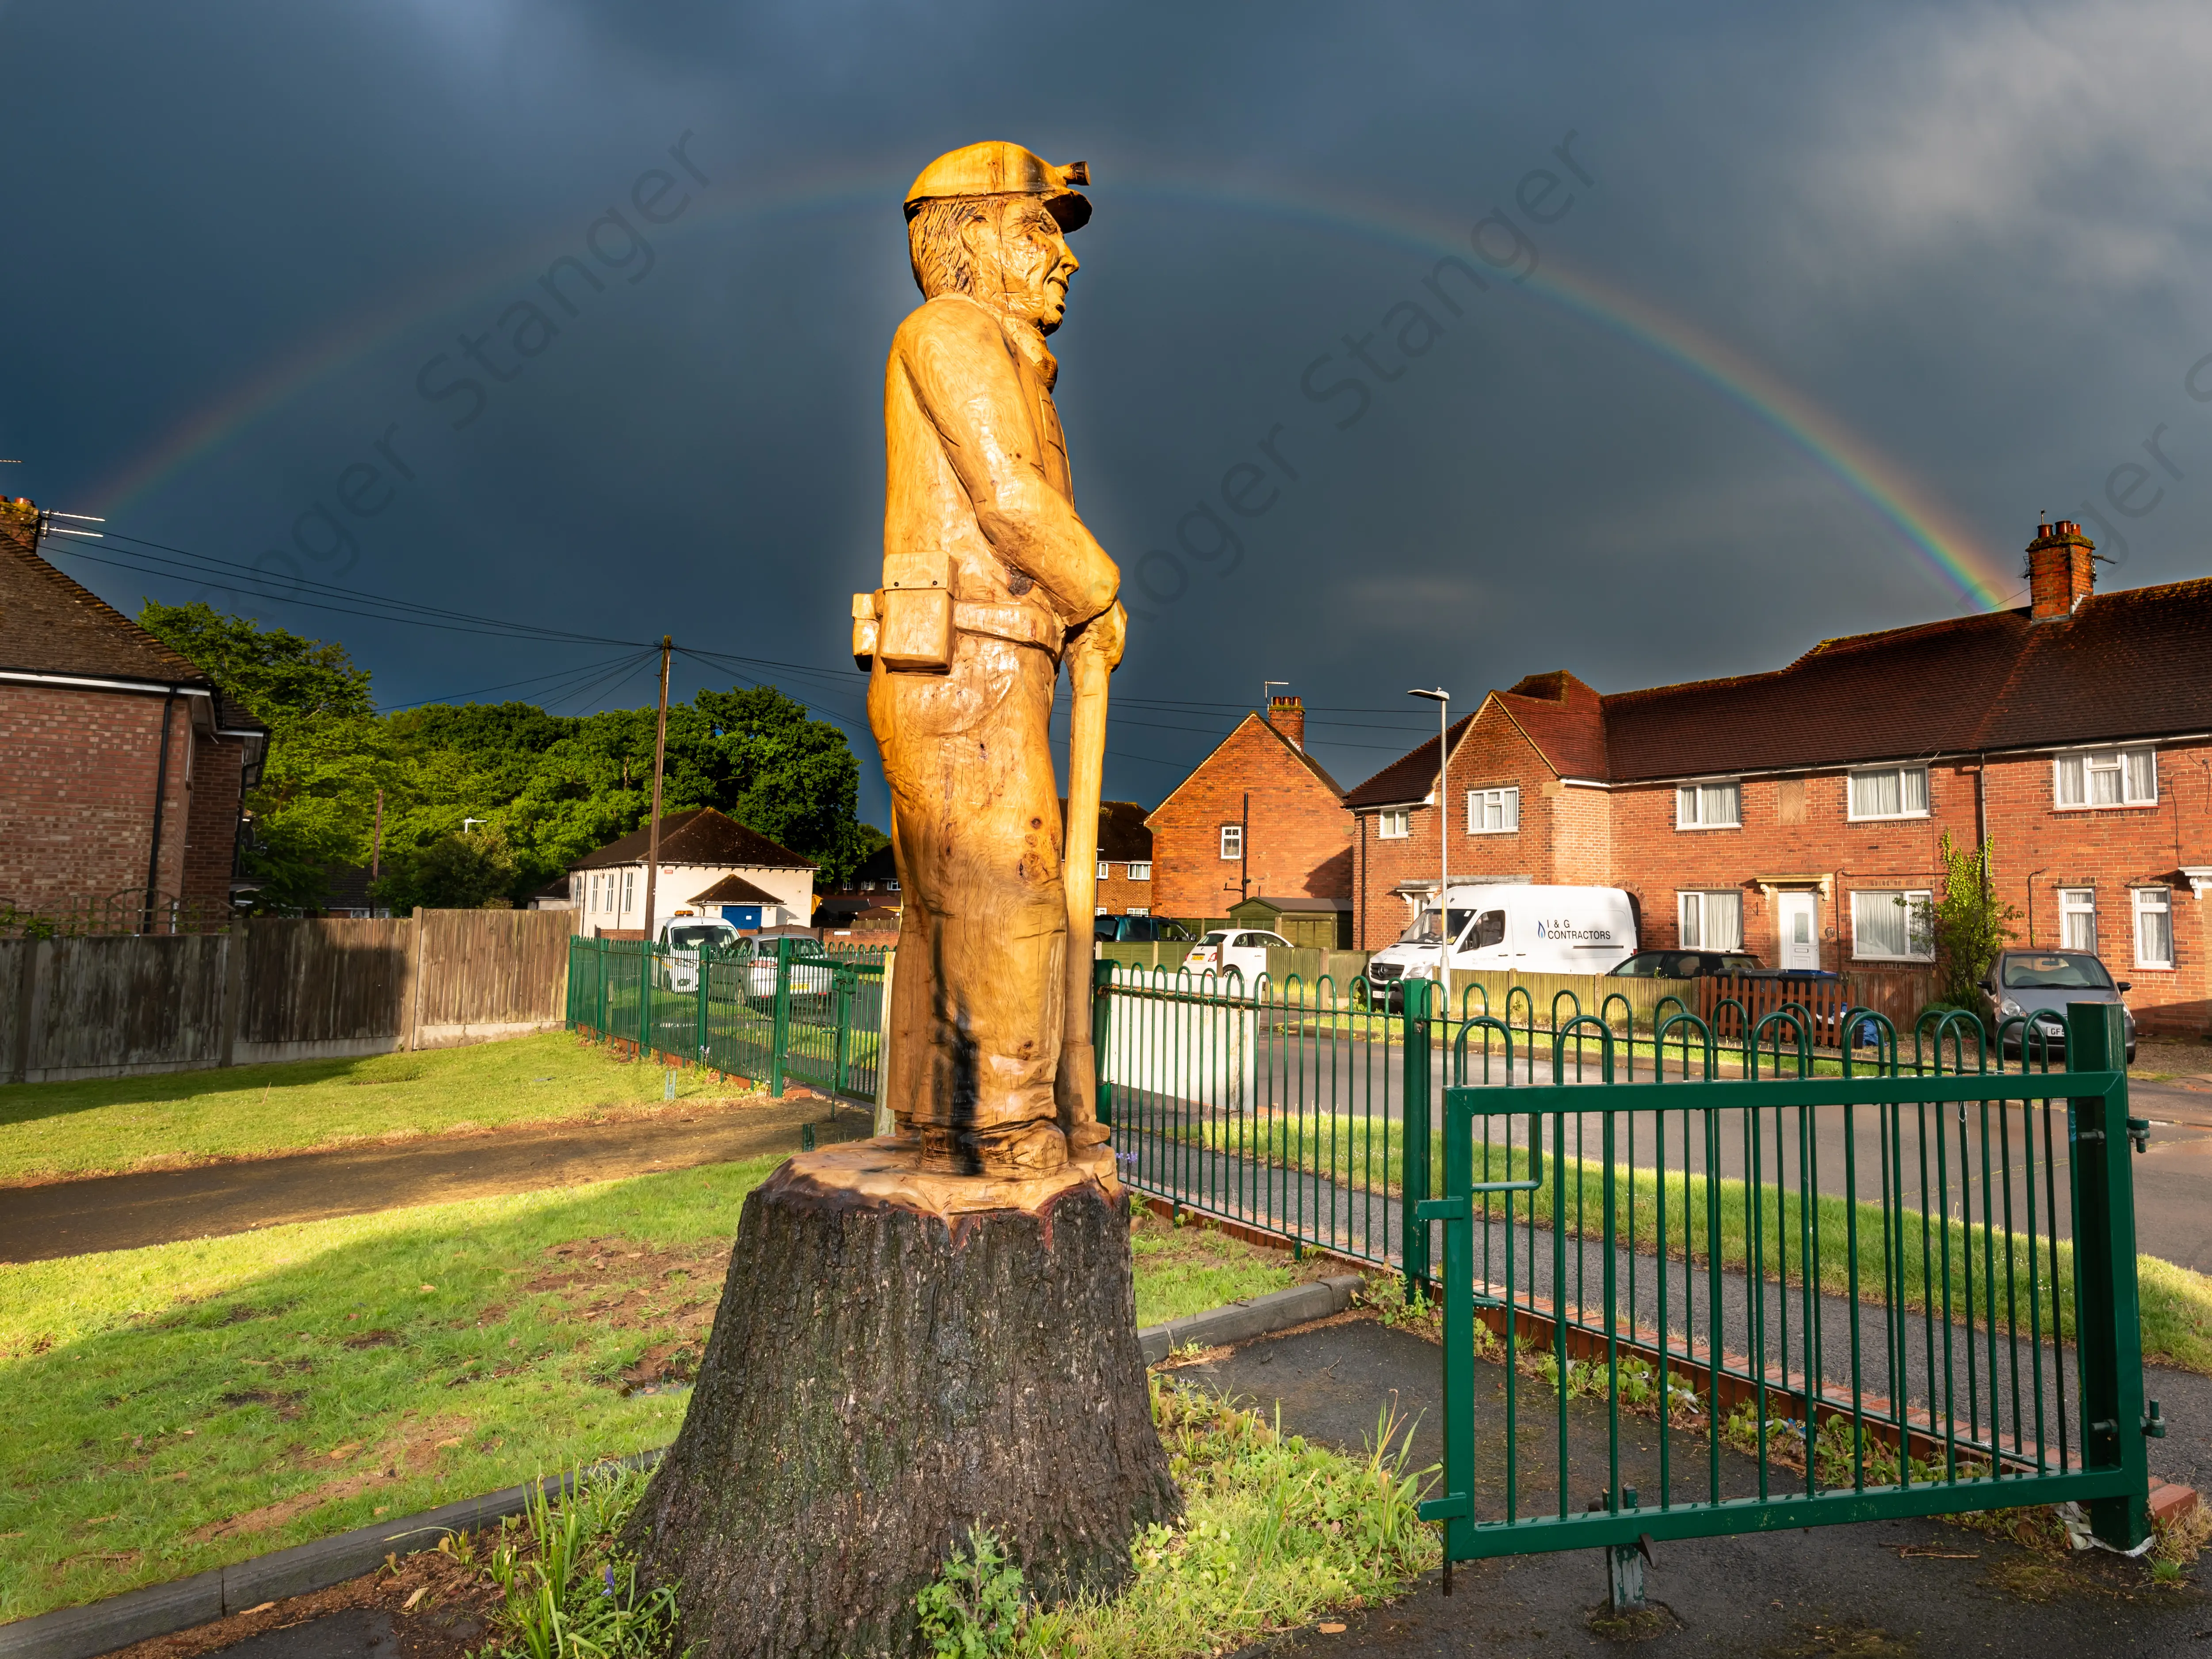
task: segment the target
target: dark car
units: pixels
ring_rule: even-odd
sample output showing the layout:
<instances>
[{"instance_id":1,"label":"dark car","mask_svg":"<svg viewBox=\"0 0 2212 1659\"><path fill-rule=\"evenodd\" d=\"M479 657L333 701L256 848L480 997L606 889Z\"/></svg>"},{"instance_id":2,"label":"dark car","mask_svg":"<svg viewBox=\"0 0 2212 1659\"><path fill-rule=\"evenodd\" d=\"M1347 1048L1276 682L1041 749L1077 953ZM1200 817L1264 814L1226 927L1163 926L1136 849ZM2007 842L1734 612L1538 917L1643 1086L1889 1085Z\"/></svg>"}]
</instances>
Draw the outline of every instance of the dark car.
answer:
<instances>
[{"instance_id":1,"label":"dark car","mask_svg":"<svg viewBox=\"0 0 2212 1659\"><path fill-rule=\"evenodd\" d=\"M2069 1002L2120 1003L2123 1008L2126 1063L2133 1064L2136 1050L2136 1022L2121 1000L2130 982L2114 981L2099 957L2087 951L2008 950L2001 953L1983 984L1990 1024L2002 1031L2004 1054L2017 1057L2025 1038L2029 1060L2063 1059L2065 1049L2065 1010Z\"/></svg>"},{"instance_id":2,"label":"dark car","mask_svg":"<svg viewBox=\"0 0 2212 1659\"><path fill-rule=\"evenodd\" d=\"M1154 942L1162 941L1195 943L1197 936L1181 923L1172 920L1146 915L1101 915L1095 918L1094 939L1100 942Z\"/></svg>"},{"instance_id":3,"label":"dark car","mask_svg":"<svg viewBox=\"0 0 2212 1659\"><path fill-rule=\"evenodd\" d=\"M1677 949L1642 951L1632 955L1610 970L1610 976L1685 979L1758 971L1762 967L1758 957L1748 953Z\"/></svg>"}]
</instances>

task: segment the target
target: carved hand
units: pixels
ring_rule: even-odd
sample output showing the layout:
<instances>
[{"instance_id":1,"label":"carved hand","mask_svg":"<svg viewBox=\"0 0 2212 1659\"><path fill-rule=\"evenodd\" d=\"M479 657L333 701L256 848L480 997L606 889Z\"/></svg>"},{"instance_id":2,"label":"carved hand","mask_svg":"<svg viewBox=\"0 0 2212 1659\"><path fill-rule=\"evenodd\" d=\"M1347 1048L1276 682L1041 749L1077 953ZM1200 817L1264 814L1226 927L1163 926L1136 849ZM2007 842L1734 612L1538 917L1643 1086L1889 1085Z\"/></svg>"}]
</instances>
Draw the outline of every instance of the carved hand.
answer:
<instances>
[{"instance_id":1,"label":"carved hand","mask_svg":"<svg viewBox=\"0 0 2212 1659\"><path fill-rule=\"evenodd\" d=\"M1070 635L1068 647L1071 661L1078 655L1103 659L1109 672L1119 665L1125 652L1127 615L1125 608L1119 600Z\"/></svg>"}]
</instances>

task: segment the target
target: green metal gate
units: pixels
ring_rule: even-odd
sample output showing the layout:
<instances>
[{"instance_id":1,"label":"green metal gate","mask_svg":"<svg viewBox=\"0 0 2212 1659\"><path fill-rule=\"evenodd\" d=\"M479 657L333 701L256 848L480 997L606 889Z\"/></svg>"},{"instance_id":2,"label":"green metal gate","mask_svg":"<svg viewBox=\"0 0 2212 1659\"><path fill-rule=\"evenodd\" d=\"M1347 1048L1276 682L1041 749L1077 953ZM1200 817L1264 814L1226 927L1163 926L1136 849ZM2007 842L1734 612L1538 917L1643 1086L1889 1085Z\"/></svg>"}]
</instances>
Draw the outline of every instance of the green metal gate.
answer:
<instances>
[{"instance_id":1,"label":"green metal gate","mask_svg":"<svg viewBox=\"0 0 2212 1659\"><path fill-rule=\"evenodd\" d=\"M1415 1201L1413 1235L1441 1223L1444 1405L1443 1481L1421 1513L1442 1522L1447 1560L2078 1500L2100 1540L2129 1549L2148 1536L2146 1438L2164 1432L2157 1402L2144 1402L2139 1332L2127 1092L2118 1009L2081 1004L2069 1010L2066 1071L1902 1073L1892 1039L1881 1074L1837 1077L1759 1078L1753 1047L1742 1079L1715 1081L1711 1036L1686 1012L1674 1035L1703 1038L1702 1080L1565 1084L1572 1020L1553 1037L1553 1084L1521 1082L1508 1027L1478 1017L1458 1028L1464 1078L1470 1038L1504 1047L1505 1085L1445 1089L1439 1197ZM1612 1037L1600 1028L1603 1076L1612 1077ZM1802 1024L1792 1035L1801 1072L1810 1072Z\"/></svg>"}]
</instances>

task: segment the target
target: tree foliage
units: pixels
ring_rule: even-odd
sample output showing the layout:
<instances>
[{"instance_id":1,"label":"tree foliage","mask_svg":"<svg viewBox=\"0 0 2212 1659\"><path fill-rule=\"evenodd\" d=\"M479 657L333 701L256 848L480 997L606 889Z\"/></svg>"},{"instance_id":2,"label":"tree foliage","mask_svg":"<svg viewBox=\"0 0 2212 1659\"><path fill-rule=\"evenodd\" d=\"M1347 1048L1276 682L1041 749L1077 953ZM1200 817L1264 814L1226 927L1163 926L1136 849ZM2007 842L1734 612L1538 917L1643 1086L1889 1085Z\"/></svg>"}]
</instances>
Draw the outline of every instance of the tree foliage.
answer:
<instances>
[{"instance_id":1,"label":"tree foliage","mask_svg":"<svg viewBox=\"0 0 2212 1659\"><path fill-rule=\"evenodd\" d=\"M1942 890L1934 902L1930 921L1936 957L1939 999L1955 1006L1972 1008L1979 1005L1981 982L2014 933L2011 925L2021 912L1996 897L1991 874L1992 842L1974 848L1957 846L1948 830L1942 836L1938 852L1944 871Z\"/></svg>"},{"instance_id":2,"label":"tree foliage","mask_svg":"<svg viewBox=\"0 0 2212 1659\"><path fill-rule=\"evenodd\" d=\"M644 825L650 808L655 712L651 707L561 717L525 702L428 706L378 716L367 670L354 665L342 644L312 640L198 605L170 606L147 602L139 619L272 728L264 780L248 799L257 833L250 860L268 908L313 908L323 898L329 866L369 864L378 790L384 791L381 894L397 908L474 906L500 896L520 904L587 854ZM856 819L859 764L843 732L771 686L704 691L669 710L662 811L711 806L817 864L817 884L841 882L886 837Z\"/></svg>"}]
</instances>

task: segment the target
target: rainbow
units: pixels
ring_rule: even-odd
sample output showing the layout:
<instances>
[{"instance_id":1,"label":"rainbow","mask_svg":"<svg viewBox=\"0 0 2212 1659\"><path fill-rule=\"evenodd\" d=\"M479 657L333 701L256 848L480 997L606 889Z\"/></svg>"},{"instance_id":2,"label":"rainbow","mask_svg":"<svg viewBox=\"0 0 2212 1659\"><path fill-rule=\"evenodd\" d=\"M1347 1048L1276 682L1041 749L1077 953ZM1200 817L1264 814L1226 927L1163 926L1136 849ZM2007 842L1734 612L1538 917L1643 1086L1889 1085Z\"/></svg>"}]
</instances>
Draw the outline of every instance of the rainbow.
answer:
<instances>
[{"instance_id":1,"label":"rainbow","mask_svg":"<svg viewBox=\"0 0 2212 1659\"><path fill-rule=\"evenodd\" d=\"M1969 607L1990 610L2004 605L2016 586L2000 562L1900 465L1764 365L1654 302L1571 268L1547 247L1535 272L1522 282L1492 282L1609 332L1712 389L1798 448L1889 526L1941 583ZM574 231L530 247L514 247L358 316L270 366L179 423L94 492L106 517L116 518L193 465L211 457L299 397L440 320L520 290L556 255L574 251ZM1413 215L1388 204L1208 185L1139 172L1127 182L1112 179L1097 188L1103 199L1146 200L1299 222L1325 234L1398 244L1431 258L1466 255L1465 228L1438 216ZM901 170L866 169L786 184L777 193L711 206L656 233L656 248L729 223L750 222L757 229L846 213L881 216L892 234Z\"/></svg>"}]
</instances>

